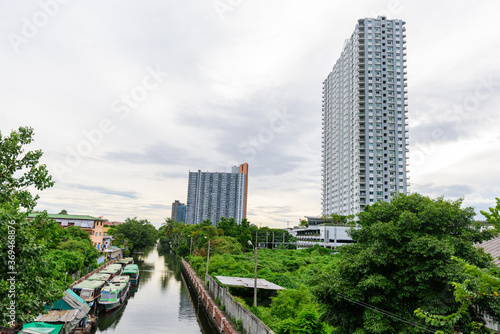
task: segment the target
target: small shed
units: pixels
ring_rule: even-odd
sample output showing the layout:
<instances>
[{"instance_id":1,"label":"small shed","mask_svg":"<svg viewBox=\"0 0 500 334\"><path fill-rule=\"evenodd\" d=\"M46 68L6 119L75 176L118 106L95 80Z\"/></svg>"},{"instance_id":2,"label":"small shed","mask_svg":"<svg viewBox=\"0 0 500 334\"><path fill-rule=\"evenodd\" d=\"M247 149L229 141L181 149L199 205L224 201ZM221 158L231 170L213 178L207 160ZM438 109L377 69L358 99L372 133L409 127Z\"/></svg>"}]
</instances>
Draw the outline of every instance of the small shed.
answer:
<instances>
[{"instance_id":1,"label":"small shed","mask_svg":"<svg viewBox=\"0 0 500 334\"><path fill-rule=\"evenodd\" d=\"M256 287L255 286L255 279L253 278L229 277L225 276L214 276L223 284L229 286L252 288ZM285 290L285 288L270 282L264 279L257 279L257 289L278 290Z\"/></svg>"},{"instance_id":2,"label":"small shed","mask_svg":"<svg viewBox=\"0 0 500 334\"><path fill-rule=\"evenodd\" d=\"M48 312L39 315L34 321L40 323L44 322L52 324L66 324L64 333L70 333L81 321L85 322L85 319L90 309L89 305L81 298L70 289L65 291L63 298L57 301L52 305L48 305L45 307Z\"/></svg>"},{"instance_id":3,"label":"small shed","mask_svg":"<svg viewBox=\"0 0 500 334\"><path fill-rule=\"evenodd\" d=\"M118 257L122 256L123 251L121 248L114 246L110 246L110 247L105 249L104 251L106 255L106 258L110 259L114 259Z\"/></svg>"}]
</instances>

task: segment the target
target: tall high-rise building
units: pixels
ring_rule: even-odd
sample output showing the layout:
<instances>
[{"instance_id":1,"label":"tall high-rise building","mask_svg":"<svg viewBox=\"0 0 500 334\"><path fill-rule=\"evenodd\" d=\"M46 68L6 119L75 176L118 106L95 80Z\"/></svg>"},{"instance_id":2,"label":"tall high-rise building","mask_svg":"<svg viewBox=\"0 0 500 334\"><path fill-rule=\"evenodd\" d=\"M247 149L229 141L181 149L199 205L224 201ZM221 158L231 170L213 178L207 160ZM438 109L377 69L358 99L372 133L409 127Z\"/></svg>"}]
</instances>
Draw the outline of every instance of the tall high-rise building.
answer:
<instances>
[{"instance_id":1,"label":"tall high-rise building","mask_svg":"<svg viewBox=\"0 0 500 334\"><path fill-rule=\"evenodd\" d=\"M397 193L407 193L407 173L408 143L405 22L400 20L389 20L380 15L377 19L369 18L359 20L351 37L346 42L340 57L335 64L331 72L323 83L322 140L322 212L327 215L334 213L345 215L355 214L363 210L366 205L379 201L388 201Z\"/></svg>"},{"instance_id":2,"label":"tall high-rise building","mask_svg":"<svg viewBox=\"0 0 500 334\"><path fill-rule=\"evenodd\" d=\"M245 163L239 166L234 166L231 173L213 172L189 172L188 193L186 219L186 224L196 224L200 223L204 220L208 219L214 224L218 223L221 217L230 218L234 218L238 224L246 217L248 178L248 164Z\"/></svg>"}]
</instances>

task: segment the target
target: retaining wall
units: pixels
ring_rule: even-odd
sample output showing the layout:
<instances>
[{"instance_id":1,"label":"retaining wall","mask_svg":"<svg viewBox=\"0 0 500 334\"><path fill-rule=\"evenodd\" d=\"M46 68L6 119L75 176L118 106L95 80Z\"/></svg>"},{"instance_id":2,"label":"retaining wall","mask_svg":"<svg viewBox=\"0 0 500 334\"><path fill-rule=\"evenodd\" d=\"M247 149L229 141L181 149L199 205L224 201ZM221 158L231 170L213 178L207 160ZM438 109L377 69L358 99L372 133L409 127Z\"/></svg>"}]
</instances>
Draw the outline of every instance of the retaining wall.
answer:
<instances>
[{"instance_id":1,"label":"retaining wall","mask_svg":"<svg viewBox=\"0 0 500 334\"><path fill-rule=\"evenodd\" d=\"M209 275L208 278L208 294L207 292L207 288L201 281L189 264L186 261L182 260L182 264L189 276L192 283L195 277L198 286L195 285L197 292L199 288L204 294L198 293L206 306L205 299L209 300L207 309L211 315L212 313L212 308L220 311L214 313L214 318L219 322L218 318L222 316L222 314L217 305L212 298L219 299L221 305L225 306L224 312L232 319L237 319L241 320L243 330L243 334L274 334L274 332L249 310L244 307L238 302L233 300L233 296L227 291L227 289L221 286ZM231 332L224 332L225 333L239 333L235 331Z\"/></svg>"},{"instance_id":2,"label":"retaining wall","mask_svg":"<svg viewBox=\"0 0 500 334\"><path fill-rule=\"evenodd\" d=\"M228 320L210 295L205 286L199 277L194 271L191 267L189 263L182 259L182 268L187 277L194 288L200 300L210 316L212 321L217 327L220 333L231 334L237 334L241 333L234 329L234 325Z\"/></svg>"},{"instance_id":3,"label":"retaining wall","mask_svg":"<svg viewBox=\"0 0 500 334\"><path fill-rule=\"evenodd\" d=\"M273 334L275 333L256 316L251 311L244 307L238 302L234 300L232 295L227 290L227 289L221 286L210 276L208 276L209 290L214 298L219 298L221 304L225 306L225 312L233 319L240 319L243 327L243 334Z\"/></svg>"}]
</instances>

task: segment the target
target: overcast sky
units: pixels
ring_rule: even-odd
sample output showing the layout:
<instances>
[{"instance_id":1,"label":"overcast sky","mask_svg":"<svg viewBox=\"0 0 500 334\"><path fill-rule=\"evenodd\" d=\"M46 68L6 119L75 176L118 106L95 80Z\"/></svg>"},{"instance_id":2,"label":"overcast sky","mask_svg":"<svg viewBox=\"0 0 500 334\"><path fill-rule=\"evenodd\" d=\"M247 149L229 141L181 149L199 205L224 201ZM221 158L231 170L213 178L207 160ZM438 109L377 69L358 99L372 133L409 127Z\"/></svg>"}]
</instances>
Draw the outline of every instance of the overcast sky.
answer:
<instances>
[{"instance_id":1,"label":"overcast sky","mask_svg":"<svg viewBox=\"0 0 500 334\"><path fill-rule=\"evenodd\" d=\"M249 163L248 219L257 226L283 227L297 225L300 216L321 215L321 112L322 84L339 56L344 42L353 32L358 19L380 15L405 20L407 31L411 191L434 197L456 199L463 196L466 204L475 208L477 213L493 205L496 196L500 196L500 58L499 1L445 1L219 0L152 0L132 1L59 0L21 1L0 1L0 130L3 136L20 126L32 126L35 131L35 142L31 149L41 148L45 153L43 158L56 182L54 187L41 193L38 208L54 214L65 208L70 214L86 214L121 221L128 217L146 218L158 226L169 216L173 200L187 201L188 171L230 171L233 164Z\"/></svg>"}]
</instances>

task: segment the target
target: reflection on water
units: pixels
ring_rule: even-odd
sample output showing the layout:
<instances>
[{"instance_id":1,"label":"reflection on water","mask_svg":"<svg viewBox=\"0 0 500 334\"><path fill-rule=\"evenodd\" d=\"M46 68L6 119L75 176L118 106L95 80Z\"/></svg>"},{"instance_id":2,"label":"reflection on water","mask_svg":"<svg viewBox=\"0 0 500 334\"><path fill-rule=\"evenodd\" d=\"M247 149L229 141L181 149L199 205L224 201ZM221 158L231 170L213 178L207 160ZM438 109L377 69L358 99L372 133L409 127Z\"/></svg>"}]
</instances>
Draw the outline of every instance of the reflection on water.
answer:
<instances>
[{"instance_id":1,"label":"reflection on water","mask_svg":"<svg viewBox=\"0 0 500 334\"><path fill-rule=\"evenodd\" d=\"M175 256L169 252L159 254L157 249L153 248L141 255L134 255L134 262L139 265L140 275L139 284L135 289L131 289L130 295L126 302L119 309L107 313L101 312L98 317L98 327L91 333L118 333L122 334L135 333L173 333L192 334L196 333L213 334L202 314L200 319L197 318L188 290L181 279L180 263ZM200 329L199 319L203 325L207 329Z\"/></svg>"}]
</instances>

